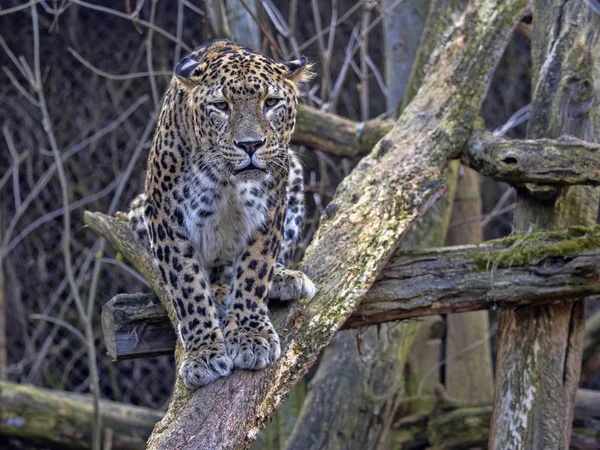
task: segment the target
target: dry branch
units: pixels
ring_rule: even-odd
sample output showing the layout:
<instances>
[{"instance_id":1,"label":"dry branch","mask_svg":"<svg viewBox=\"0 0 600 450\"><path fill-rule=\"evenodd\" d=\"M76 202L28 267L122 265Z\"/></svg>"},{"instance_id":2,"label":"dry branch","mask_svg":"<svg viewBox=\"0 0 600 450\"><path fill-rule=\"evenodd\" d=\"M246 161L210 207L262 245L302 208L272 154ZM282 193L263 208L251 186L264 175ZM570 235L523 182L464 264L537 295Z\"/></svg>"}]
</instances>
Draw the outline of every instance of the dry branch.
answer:
<instances>
[{"instance_id":1,"label":"dry branch","mask_svg":"<svg viewBox=\"0 0 600 450\"><path fill-rule=\"evenodd\" d=\"M318 291L313 301L296 303L273 318L282 339L282 358L268 368L259 372L237 371L231 376L192 393L178 380L167 416L157 425L149 441L149 448L244 448L252 441L292 387L314 362L318 354L362 300L410 225L441 195L444 189L444 170L449 160L457 157L469 137L491 78L492 71L502 54L511 31L527 6L527 0L507 0L500 3L489 0L474 0L468 3L464 17L454 21L447 30L447 42L459 42L460 45L443 45L438 48L418 95L405 110L390 132L340 185L300 268L313 279ZM157 293L171 317L173 308L161 289ZM159 280L155 269L148 281ZM488 16L494 11L493 20Z\"/></svg>"},{"instance_id":2,"label":"dry branch","mask_svg":"<svg viewBox=\"0 0 600 450\"><path fill-rule=\"evenodd\" d=\"M513 184L537 183L551 185L600 185L600 145L583 141L574 137L565 136L556 140L548 139L526 140L510 140L496 137L490 132L477 132L472 135L465 148L462 157L462 162L476 170L482 175L489 176L497 180Z\"/></svg>"},{"instance_id":3,"label":"dry branch","mask_svg":"<svg viewBox=\"0 0 600 450\"><path fill-rule=\"evenodd\" d=\"M353 157L362 156L370 152L378 141L392 129L394 122L390 120L371 120L363 122L357 122L331 113L327 113L305 105L299 105L298 110L295 131L293 137L293 143L304 145L316 148L337 156Z\"/></svg>"},{"instance_id":4,"label":"dry branch","mask_svg":"<svg viewBox=\"0 0 600 450\"><path fill-rule=\"evenodd\" d=\"M538 139L514 140L497 137L488 131L478 130L472 134L460 156L463 163L481 174L506 183L521 185L528 183L536 183L550 185L600 185L600 145L580 140L574 137L564 136L558 139ZM364 122L358 122L305 106L299 106L296 130L293 137L295 143L310 146L338 156L355 157L364 155L392 128L393 122L389 120L371 120Z\"/></svg>"},{"instance_id":5,"label":"dry branch","mask_svg":"<svg viewBox=\"0 0 600 450\"><path fill-rule=\"evenodd\" d=\"M92 395L80 395L5 382L0 382L0 435L18 438L60 448L91 448L92 429L94 409ZM100 401L100 411L103 431L106 436L106 430L112 430L112 450L143 449L155 423L162 418L163 413L149 409L108 401Z\"/></svg>"},{"instance_id":6,"label":"dry branch","mask_svg":"<svg viewBox=\"0 0 600 450\"><path fill-rule=\"evenodd\" d=\"M505 308L562 301L576 300L584 296L600 294L600 227L587 232L577 229L552 233L536 233L527 236L527 244L520 238L511 237L479 245L412 251L399 251L395 253L359 306L341 327L346 329L423 316L492 309L498 307ZM153 294L117 295L104 306L102 315L103 329L109 355L114 359L119 360L171 353L175 350L176 337L164 307ZM110 223L112 239L118 240L127 239L122 230L127 225L115 219L95 214L87 216L88 225L96 231L99 220Z\"/></svg>"}]
</instances>

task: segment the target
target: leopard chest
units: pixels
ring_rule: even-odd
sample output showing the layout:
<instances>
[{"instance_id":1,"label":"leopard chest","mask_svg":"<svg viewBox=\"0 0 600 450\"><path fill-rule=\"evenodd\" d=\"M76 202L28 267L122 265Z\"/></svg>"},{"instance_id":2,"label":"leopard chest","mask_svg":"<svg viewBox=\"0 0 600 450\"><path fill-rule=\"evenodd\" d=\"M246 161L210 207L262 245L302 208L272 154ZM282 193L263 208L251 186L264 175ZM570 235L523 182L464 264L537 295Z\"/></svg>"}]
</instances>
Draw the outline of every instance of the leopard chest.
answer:
<instances>
[{"instance_id":1,"label":"leopard chest","mask_svg":"<svg viewBox=\"0 0 600 450\"><path fill-rule=\"evenodd\" d=\"M202 262L209 266L216 262L233 261L246 248L251 237L258 228L265 223L267 208L267 200L264 188L259 182L247 182L233 185L199 186L192 194L186 203L184 225L196 250L197 256Z\"/></svg>"}]
</instances>

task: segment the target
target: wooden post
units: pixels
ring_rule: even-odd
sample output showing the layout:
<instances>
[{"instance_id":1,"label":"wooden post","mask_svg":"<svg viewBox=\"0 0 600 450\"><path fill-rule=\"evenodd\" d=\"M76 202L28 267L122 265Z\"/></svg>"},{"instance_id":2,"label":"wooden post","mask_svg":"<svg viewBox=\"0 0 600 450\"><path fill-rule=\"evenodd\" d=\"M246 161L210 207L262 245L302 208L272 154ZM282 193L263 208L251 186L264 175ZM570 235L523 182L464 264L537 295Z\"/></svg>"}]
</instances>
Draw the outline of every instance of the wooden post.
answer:
<instances>
[{"instance_id":1,"label":"wooden post","mask_svg":"<svg viewBox=\"0 0 600 450\"><path fill-rule=\"evenodd\" d=\"M501 315L497 343L497 381L489 449L567 449L569 444L575 392L579 381L584 325L585 302L580 302L527 307L504 311ZM571 135L589 141L598 140L599 115L598 88L600 81L600 17L583 1L561 1L539 0L535 4L533 46L532 50L533 90L532 113L528 129L528 138L555 138L561 135ZM515 228L524 231L542 228L560 228L570 225L586 225L596 222L600 195L597 188L575 187L557 191L550 187L527 186L519 189Z\"/></svg>"}]
</instances>

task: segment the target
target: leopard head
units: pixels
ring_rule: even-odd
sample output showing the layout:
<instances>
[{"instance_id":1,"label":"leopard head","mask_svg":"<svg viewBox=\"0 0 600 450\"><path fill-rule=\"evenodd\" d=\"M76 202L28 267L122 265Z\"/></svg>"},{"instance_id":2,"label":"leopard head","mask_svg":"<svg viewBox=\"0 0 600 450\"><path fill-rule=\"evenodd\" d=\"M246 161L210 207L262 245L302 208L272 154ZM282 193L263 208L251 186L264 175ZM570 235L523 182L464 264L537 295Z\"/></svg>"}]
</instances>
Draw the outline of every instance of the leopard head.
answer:
<instances>
[{"instance_id":1,"label":"leopard head","mask_svg":"<svg viewBox=\"0 0 600 450\"><path fill-rule=\"evenodd\" d=\"M198 162L210 160L213 165L218 165L220 172L228 173L231 178L244 179L272 174L282 167L281 160L285 155L291 139L295 123L298 91L298 83L308 80L311 74L310 65L304 57L294 61L279 63L258 53L225 40L219 40L198 48L178 64L175 72L179 90L185 99L185 106L190 126L187 131L193 133L193 140L198 143Z\"/></svg>"}]
</instances>

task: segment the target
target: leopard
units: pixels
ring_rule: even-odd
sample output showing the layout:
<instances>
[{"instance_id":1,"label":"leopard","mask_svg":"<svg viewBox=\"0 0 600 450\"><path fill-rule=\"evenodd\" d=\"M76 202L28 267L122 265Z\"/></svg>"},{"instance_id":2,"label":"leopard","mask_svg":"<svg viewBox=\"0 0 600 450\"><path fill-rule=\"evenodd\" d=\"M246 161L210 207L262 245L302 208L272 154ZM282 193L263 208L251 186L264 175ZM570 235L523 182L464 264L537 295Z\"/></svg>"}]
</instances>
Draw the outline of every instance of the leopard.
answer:
<instances>
[{"instance_id":1,"label":"leopard","mask_svg":"<svg viewBox=\"0 0 600 450\"><path fill-rule=\"evenodd\" d=\"M316 287L307 275L288 266L297 245L304 222L305 208L302 164L290 144L295 125L300 86L313 77L312 64L304 57L289 61L279 62L249 48L221 39L198 47L178 63L164 97L148 159L144 191L133 200L128 217L137 239L150 250L177 317L177 334L186 352L178 374L187 388L195 389L230 375L234 369L262 370L281 356L281 342L268 314L268 301L274 299L287 301L313 298Z\"/></svg>"}]
</instances>

